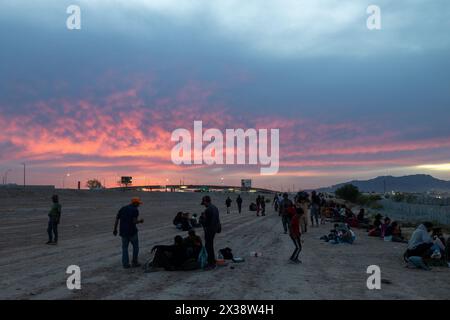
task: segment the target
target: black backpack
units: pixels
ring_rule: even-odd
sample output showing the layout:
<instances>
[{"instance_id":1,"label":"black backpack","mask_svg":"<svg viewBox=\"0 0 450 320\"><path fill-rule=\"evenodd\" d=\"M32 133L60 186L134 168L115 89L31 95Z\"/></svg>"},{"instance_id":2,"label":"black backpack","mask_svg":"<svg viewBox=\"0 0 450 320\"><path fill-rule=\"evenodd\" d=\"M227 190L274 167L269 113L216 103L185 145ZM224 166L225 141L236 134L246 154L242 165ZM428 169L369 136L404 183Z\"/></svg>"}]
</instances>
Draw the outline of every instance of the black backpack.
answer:
<instances>
[{"instance_id":1,"label":"black backpack","mask_svg":"<svg viewBox=\"0 0 450 320\"><path fill-rule=\"evenodd\" d=\"M226 260L232 260L233 258L232 250L231 249L227 247L228 248L226 248L219 250L219 252L223 257Z\"/></svg>"}]
</instances>

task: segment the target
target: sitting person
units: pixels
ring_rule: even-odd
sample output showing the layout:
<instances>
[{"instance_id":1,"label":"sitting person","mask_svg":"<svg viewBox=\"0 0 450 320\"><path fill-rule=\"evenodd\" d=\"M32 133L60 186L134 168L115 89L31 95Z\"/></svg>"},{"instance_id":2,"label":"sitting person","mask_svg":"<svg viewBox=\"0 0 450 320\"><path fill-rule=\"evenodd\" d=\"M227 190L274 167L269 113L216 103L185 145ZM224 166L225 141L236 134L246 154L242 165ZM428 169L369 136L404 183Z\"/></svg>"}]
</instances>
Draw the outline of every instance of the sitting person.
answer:
<instances>
[{"instance_id":1,"label":"sitting person","mask_svg":"<svg viewBox=\"0 0 450 320\"><path fill-rule=\"evenodd\" d=\"M336 240L338 231L339 224L335 223L333 228L328 235L323 236L319 239L322 240L323 240L327 242Z\"/></svg>"},{"instance_id":2,"label":"sitting person","mask_svg":"<svg viewBox=\"0 0 450 320\"><path fill-rule=\"evenodd\" d=\"M202 226L201 225L198 220L197 215L198 214L194 214L193 214L191 219L190 217L190 223L193 228L197 228Z\"/></svg>"},{"instance_id":3,"label":"sitting person","mask_svg":"<svg viewBox=\"0 0 450 320\"><path fill-rule=\"evenodd\" d=\"M442 229L440 228L434 228L432 232L432 236L434 244L434 245L432 248L435 253L440 252L439 253L443 258L445 255L446 249L445 244L446 242L442 232Z\"/></svg>"},{"instance_id":4,"label":"sitting person","mask_svg":"<svg viewBox=\"0 0 450 320\"><path fill-rule=\"evenodd\" d=\"M426 258L432 255L431 248L433 245L433 239L430 235L433 225L429 222L425 222L420 224L413 233L408 243L408 247L404 255L405 260L408 261L408 257L417 256L422 258Z\"/></svg>"},{"instance_id":5,"label":"sitting person","mask_svg":"<svg viewBox=\"0 0 450 320\"><path fill-rule=\"evenodd\" d=\"M183 212L178 212L173 220L173 224L175 225L177 229L181 229L182 223L182 218Z\"/></svg>"},{"instance_id":6,"label":"sitting person","mask_svg":"<svg viewBox=\"0 0 450 320\"><path fill-rule=\"evenodd\" d=\"M348 209L346 214L346 218L345 222L351 227L353 228L357 228L359 224L359 223L356 216L355 215L350 209Z\"/></svg>"},{"instance_id":7,"label":"sitting person","mask_svg":"<svg viewBox=\"0 0 450 320\"><path fill-rule=\"evenodd\" d=\"M355 241L356 237L355 233L351 229L348 225L344 224L340 229L338 235L338 241L342 243L347 243L351 244Z\"/></svg>"},{"instance_id":8,"label":"sitting person","mask_svg":"<svg viewBox=\"0 0 450 320\"><path fill-rule=\"evenodd\" d=\"M188 213L178 212L176 216L173 221L173 223L176 227L178 229L184 231L188 231L193 228L192 227L189 217L189 215Z\"/></svg>"},{"instance_id":9,"label":"sitting person","mask_svg":"<svg viewBox=\"0 0 450 320\"><path fill-rule=\"evenodd\" d=\"M353 243L356 238L356 237L353 231L346 224L342 223L340 224L336 223L335 225L334 223L334 228L330 231L329 235L321 237L320 239L329 242L336 244L341 243Z\"/></svg>"},{"instance_id":10,"label":"sitting person","mask_svg":"<svg viewBox=\"0 0 450 320\"><path fill-rule=\"evenodd\" d=\"M157 245L152 248L151 253L155 253L153 260L149 265L154 270L158 268L163 268L168 271L179 270L182 268L184 262L188 259L182 237L178 235L174 238L174 245Z\"/></svg>"},{"instance_id":11,"label":"sitting person","mask_svg":"<svg viewBox=\"0 0 450 320\"><path fill-rule=\"evenodd\" d=\"M357 219L359 223L361 223L368 224L369 222L370 221L366 218L365 217L365 209L363 208L362 207L359 211L358 216L357 214Z\"/></svg>"},{"instance_id":12,"label":"sitting person","mask_svg":"<svg viewBox=\"0 0 450 320\"><path fill-rule=\"evenodd\" d=\"M340 222L344 222L346 217L347 209L345 205L342 205L339 211L339 220Z\"/></svg>"},{"instance_id":13,"label":"sitting person","mask_svg":"<svg viewBox=\"0 0 450 320\"><path fill-rule=\"evenodd\" d=\"M432 229L432 224L429 222L424 222L414 231L408 244L408 248L404 255L404 259L410 264L414 264L415 266L426 270L430 269L429 265L438 266L446 265L445 260L445 246L442 252L443 243L441 238L442 234L439 228L435 229L433 237L429 234Z\"/></svg>"},{"instance_id":14,"label":"sitting person","mask_svg":"<svg viewBox=\"0 0 450 320\"><path fill-rule=\"evenodd\" d=\"M338 204L336 207L332 208L333 212L332 213L332 218L334 222L340 221L340 207Z\"/></svg>"},{"instance_id":15,"label":"sitting person","mask_svg":"<svg viewBox=\"0 0 450 320\"><path fill-rule=\"evenodd\" d=\"M403 236L402 237L402 232L398 222L394 221L386 228L384 235L384 240L386 241L399 242L407 242Z\"/></svg>"},{"instance_id":16,"label":"sitting person","mask_svg":"<svg viewBox=\"0 0 450 320\"><path fill-rule=\"evenodd\" d=\"M380 237L384 239L386 230L391 223L391 219L389 217L385 217L384 219L384 223L380 226Z\"/></svg>"},{"instance_id":17,"label":"sitting person","mask_svg":"<svg viewBox=\"0 0 450 320\"><path fill-rule=\"evenodd\" d=\"M201 238L197 235L196 234L194 230L190 230L187 237L182 241L184 241L184 245L186 249L187 258L194 258L196 261L202 248L202 242Z\"/></svg>"},{"instance_id":18,"label":"sitting person","mask_svg":"<svg viewBox=\"0 0 450 320\"><path fill-rule=\"evenodd\" d=\"M373 225L368 228L370 229L367 236L380 237L381 235L381 227L382 223L381 221L382 215L378 214L375 217L375 219Z\"/></svg>"}]
</instances>

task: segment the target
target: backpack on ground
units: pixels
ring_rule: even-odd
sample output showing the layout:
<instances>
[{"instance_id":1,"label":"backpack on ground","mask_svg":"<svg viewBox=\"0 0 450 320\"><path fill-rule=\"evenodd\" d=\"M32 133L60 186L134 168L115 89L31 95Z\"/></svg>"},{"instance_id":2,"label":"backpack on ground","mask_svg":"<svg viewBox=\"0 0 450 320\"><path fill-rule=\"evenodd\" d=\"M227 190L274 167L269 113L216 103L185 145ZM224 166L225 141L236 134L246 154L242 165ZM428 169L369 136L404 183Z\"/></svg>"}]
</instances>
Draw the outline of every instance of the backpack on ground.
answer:
<instances>
[{"instance_id":1,"label":"backpack on ground","mask_svg":"<svg viewBox=\"0 0 450 320\"><path fill-rule=\"evenodd\" d=\"M222 255L223 259L228 260L232 260L233 258L232 249L231 249L229 247L219 250L219 253Z\"/></svg>"}]
</instances>

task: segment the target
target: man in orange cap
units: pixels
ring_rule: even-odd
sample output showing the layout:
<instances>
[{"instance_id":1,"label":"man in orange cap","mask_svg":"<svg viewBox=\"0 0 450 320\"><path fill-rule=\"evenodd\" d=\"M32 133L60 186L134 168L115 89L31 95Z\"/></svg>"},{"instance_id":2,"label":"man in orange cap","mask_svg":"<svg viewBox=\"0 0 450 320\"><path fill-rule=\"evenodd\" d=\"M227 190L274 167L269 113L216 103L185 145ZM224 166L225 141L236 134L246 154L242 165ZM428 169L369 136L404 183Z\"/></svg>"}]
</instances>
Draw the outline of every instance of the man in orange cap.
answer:
<instances>
[{"instance_id":1,"label":"man in orange cap","mask_svg":"<svg viewBox=\"0 0 450 320\"><path fill-rule=\"evenodd\" d=\"M129 205L122 207L117 214L113 232L114 236L117 236L117 228L120 220L120 235L122 239L122 263L123 267L127 269L131 267L139 267L140 265L138 262L139 245L138 236L138 230L136 225L145 221L142 219L138 219L139 215L138 207L143 204L139 197L134 197ZM131 241L133 248L132 266L130 265L129 260L128 248Z\"/></svg>"}]
</instances>

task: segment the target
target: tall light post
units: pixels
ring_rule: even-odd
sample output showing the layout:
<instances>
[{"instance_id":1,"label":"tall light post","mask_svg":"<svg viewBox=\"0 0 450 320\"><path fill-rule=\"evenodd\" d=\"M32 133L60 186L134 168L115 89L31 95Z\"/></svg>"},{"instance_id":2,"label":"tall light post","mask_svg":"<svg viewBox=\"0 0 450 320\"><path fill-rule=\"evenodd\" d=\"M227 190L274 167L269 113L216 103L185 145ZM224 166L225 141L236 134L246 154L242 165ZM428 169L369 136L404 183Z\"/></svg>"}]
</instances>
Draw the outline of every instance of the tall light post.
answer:
<instances>
[{"instance_id":1,"label":"tall light post","mask_svg":"<svg viewBox=\"0 0 450 320\"><path fill-rule=\"evenodd\" d=\"M26 184L26 163L22 163L23 167L23 185L25 188Z\"/></svg>"}]
</instances>

